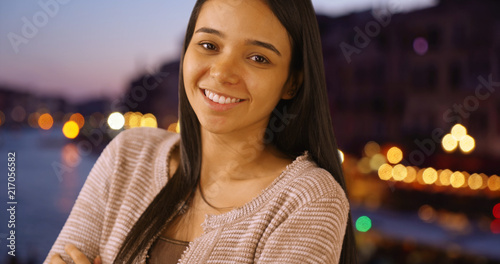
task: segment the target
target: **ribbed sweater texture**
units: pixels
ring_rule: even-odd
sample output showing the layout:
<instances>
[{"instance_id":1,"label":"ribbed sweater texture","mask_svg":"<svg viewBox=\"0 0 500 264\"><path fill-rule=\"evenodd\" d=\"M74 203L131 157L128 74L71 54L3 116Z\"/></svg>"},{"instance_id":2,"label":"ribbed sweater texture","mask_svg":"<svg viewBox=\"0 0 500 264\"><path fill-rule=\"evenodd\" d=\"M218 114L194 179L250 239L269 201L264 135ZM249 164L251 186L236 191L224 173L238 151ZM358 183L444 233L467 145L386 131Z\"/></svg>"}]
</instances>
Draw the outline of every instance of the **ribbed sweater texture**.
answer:
<instances>
[{"instance_id":1,"label":"ribbed sweater texture","mask_svg":"<svg viewBox=\"0 0 500 264\"><path fill-rule=\"evenodd\" d=\"M346 227L349 205L345 193L329 172L317 166L308 156L307 152L297 158L259 195L243 206L219 215L207 215L203 224L204 234L189 244L178 263L338 263ZM65 263L74 263L64 250L66 243L72 243L78 248L92 261L99 254L104 264L112 263L128 233L141 215L167 182L168 164L172 148L180 143L180 135L162 129L141 127L123 131L108 144L99 157L91 170L66 222L51 249L44 263L48 263L53 254L60 253ZM149 242L148 248L144 248L140 263L146 263L146 253L156 237Z\"/></svg>"}]
</instances>

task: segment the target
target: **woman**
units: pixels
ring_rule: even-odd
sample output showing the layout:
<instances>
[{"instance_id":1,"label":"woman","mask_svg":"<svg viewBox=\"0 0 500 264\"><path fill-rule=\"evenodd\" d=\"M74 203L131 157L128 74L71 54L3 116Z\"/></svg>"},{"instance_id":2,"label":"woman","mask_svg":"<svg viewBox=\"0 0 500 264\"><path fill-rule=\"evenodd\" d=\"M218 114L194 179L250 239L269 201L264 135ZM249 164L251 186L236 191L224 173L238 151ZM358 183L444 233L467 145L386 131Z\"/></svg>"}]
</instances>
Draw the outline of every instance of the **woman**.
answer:
<instances>
[{"instance_id":1,"label":"woman","mask_svg":"<svg viewBox=\"0 0 500 264\"><path fill-rule=\"evenodd\" d=\"M195 5L187 29L180 71L180 136L160 129L140 128L123 131L105 149L92 170L67 221L46 260L55 263L89 263L88 258L105 263L178 263L213 263L355 263L355 246L344 181L329 113L318 26L310 0L199 0Z\"/></svg>"}]
</instances>

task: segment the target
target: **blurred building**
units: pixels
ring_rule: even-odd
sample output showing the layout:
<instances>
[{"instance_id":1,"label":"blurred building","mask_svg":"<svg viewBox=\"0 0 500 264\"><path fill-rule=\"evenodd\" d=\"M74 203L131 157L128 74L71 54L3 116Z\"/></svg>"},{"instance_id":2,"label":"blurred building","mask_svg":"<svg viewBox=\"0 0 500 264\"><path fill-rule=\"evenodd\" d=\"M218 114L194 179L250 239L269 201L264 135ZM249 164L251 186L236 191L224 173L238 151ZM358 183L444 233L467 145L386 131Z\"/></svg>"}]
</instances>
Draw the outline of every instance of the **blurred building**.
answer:
<instances>
[{"instance_id":1,"label":"blurred building","mask_svg":"<svg viewBox=\"0 0 500 264\"><path fill-rule=\"evenodd\" d=\"M123 96L118 103L112 105L113 110L123 112L128 112L153 113L158 118L158 127L168 129L169 125L178 121L178 93L179 71L179 61L166 63L155 72L143 74L132 80L130 85Z\"/></svg>"},{"instance_id":2,"label":"blurred building","mask_svg":"<svg viewBox=\"0 0 500 264\"><path fill-rule=\"evenodd\" d=\"M318 17L323 40L324 56L335 130L341 146L347 149L360 149L359 143L373 140L403 144L409 152L420 147L415 142L432 138L433 132L448 133L453 124L462 123L476 140L476 147L472 155L493 159L500 159L500 93L496 91L500 86L500 17L497 13L500 8L500 1L450 1L446 0L431 8L405 13L392 14L399 8L395 6L333 18L322 16ZM440 142L436 142L435 155L442 154Z\"/></svg>"}]
</instances>

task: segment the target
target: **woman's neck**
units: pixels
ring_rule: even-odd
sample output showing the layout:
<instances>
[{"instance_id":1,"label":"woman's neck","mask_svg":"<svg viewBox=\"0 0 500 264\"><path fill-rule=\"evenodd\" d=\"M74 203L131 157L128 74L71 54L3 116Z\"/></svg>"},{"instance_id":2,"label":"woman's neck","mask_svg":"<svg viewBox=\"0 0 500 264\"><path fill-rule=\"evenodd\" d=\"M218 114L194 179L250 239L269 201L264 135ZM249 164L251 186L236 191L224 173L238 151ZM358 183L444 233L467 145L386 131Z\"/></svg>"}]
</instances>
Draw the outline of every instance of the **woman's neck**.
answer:
<instances>
[{"instance_id":1,"label":"woman's neck","mask_svg":"<svg viewBox=\"0 0 500 264\"><path fill-rule=\"evenodd\" d=\"M247 133L244 135L238 134L228 135L214 134L202 130L201 136L202 142L202 159L200 179L200 186L205 196L213 205L221 207L240 206L246 203L256 196L274 180L286 167L292 160L284 157L284 155L269 144L264 144L263 137L264 133Z\"/></svg>"},{"instance_id":2,"label":"woman's neck","mask_svg":"<svg viewBox=\"0 0 500 264\"><path fill-rule=\"evenodd\" d=\"M264 144L263 139L263 133L256 132L252 133L248 132L244 135L240 133L224 134L215 134L202 129L201 139L202 141L202 175L210 175L211 180L222 181L245 180L255 176L252 170L258 169L260 164L270 155L270 146Z\"/></svg>"}]
</instances>

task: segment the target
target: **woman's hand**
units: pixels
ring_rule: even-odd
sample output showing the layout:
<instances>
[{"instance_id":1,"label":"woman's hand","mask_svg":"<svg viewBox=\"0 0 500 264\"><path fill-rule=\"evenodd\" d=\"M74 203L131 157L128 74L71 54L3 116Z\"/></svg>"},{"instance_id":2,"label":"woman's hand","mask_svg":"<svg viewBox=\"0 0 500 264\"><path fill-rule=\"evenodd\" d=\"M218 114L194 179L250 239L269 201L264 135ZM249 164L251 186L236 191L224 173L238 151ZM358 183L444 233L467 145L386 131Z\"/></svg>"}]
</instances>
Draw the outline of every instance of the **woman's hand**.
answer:
<instances>
[{"instance_id":1,"label":"woman's hand","mask_svg":"<svg viewBox=\"0 0 500 264\"><path fill-rule=\"evenodd\" d=\"M73 245L68 243L65 247L65 252L69 255L76 264L91 264L91 263L86 256ZM51 264L65 264L65 262L64 262L59 254L55 254L51 259ZM93 264L101 264L102 262L100 256L97 256L94 260Z\"/></svg>"}]
</instances>

